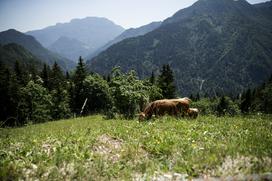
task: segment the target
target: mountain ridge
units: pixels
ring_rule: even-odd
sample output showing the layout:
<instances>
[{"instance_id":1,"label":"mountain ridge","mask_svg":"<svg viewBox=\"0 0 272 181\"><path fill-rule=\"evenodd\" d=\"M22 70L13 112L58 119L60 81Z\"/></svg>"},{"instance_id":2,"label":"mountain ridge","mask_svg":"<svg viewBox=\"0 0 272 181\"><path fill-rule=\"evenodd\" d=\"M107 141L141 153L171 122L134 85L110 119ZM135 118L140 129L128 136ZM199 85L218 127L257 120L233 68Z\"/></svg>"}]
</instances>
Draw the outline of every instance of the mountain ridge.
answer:
<instances>
[{"instance_id":1,"label":"mountain ridge","mask_svg":"<svg viewBox=\"0 0 272 181\"><path fill-rule=\"evenodd\" d=\"M53 44L51 44L48 48L50 51L58 53L67 58L69 57L72 61L77 62L79 57L80 56L84 57L88 55L89 51L89 47L84 43L76 39L69 38L64 36L61 36L60 38L56 40Z\"/></svg>"},{"instance_id":2,"label":"mountain ridge","mask_svg":"<svg viewBox=\"0 0 272 181\"><path fill-rule=\"evenodd\" d=\"M92 54L88 55L86 59L89 61L91 61L92 58L96 56L100 53L108 48L113 45L125 39L139 36L143 35L152 31L157 28L161 25L161 24L160 20L159 22L153 22L146 25L141 26L137 28L130 28L126 30L121 34L111 41L110 41L105 45L94 52Z\"/></svg>"},{"instance_id":3,"label":"mountain ridge","mask_svg":"<svg viewBox=\"0 0 272 181\"><path fill-rule=\"evenodd\" d=\"M177 81L177 87L180 93L187 95L200 92L207 94L213 92L231 92L238 93L247 88L260 83L271 74L272 64L272 44L271 21L254 6L244 1L235 2L230 0L222 1L228 5L220 4L220 0L200 0L191 6L175 13L173 16L165 20L159 28L143 36L124 40L112 46L94 58L92 62L88 64L89 70L103 74L108 74L114 66L120 66L122 70L126 71L130 69L135 69L138 73L140 77L150 76L152 71L158 72L160 68L163 64L170 64L174 71ZM199 85L204 80L203 90L200 90Z\"/></svg>"},{"instance_id":4,"label":"mountain ridge","mask_svg":"<svg viewBox=\"0 0 272 181\"><path fill-rule=\"evenodd\" d=\"M105 18L99 17L88 17L80 19L73 19L69 22L63 23L58 23L55 25L50 26L39 30L35 30L26 32L26 33L35 37L43 46L47 48L51 46L61 37L66 37L71 39L75 39L85 44L89 47L89 54L93 52L113 39L124 31L124 28ZM79 46L77 52L85 51L83 50ZM69 50L73 46L66 45ZM67 53L57 52L62 55ZM72 56L79 56L77 53ZM62 47L58 47L57 49L62 49ZM71 57L66 57L69 58Z\"/></svg>"},{"instance_id":5,"label":"mountain ridge","mask_svg":"<svg viewBox=\"0 0 272 181\"><path fill-rule=\"evenodd\" d=\"M35 56L41 60L49 65L53 65L54 62L57 62L63 70L69 70L75 67L75 63L54 53L51 52L45 48L33 37L29 35L26 35L14 29L9 29L9 30L1 32L0 33L0 44L4 44L3 45L11 43L15 43L21 45Z\"/></svg>"}]
</instances>

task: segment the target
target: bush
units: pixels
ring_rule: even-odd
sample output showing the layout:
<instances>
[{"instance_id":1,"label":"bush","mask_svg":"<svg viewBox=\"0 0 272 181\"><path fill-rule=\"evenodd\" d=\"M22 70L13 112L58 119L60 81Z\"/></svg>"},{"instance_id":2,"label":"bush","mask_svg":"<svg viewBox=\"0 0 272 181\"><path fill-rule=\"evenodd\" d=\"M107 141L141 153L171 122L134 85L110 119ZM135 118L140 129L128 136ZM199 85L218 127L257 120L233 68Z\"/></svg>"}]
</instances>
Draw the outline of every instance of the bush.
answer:
<instances>
[{"instance_id":1,"label":"bush","mask_svg":"<svg viewBox=\"0 0 272 181\"><path fill-rule=\"evenodd\" d=\"M35 81L29 81L27 85L21 89L20 94L21 94L21 98L19 102L19 119L23 120L24 123L34 122L35 123L45 122L52 119L51 118L52 98L48 91L43 87L39 84L33 82Z\"/></svg>"},{"instance_id":2,"label":"bush","mask_svg":"<svg viewBox=\"0 0 272 181\"><path fill-rule=\"evenodd\" d=\"M200 114L204 115L213 114L218 116L222 116L227 115L232 116L236 115L240 113L239 107L237 103L233 101L228 97L224 97L220 98L213 98L211 99L207 98L203 98L196 102L193 102L190 107L194 107L199 109L200 110Z\"/></svg>"},{"instance_id":3,"label":"bush","mask_svg":"<svg viewBox=\"0 0 272 181\"><path fill-rule=\"evenodd\" d=\"M189 107L194 107L199 109L200 110L200 114L206 115L211 114L215 114L217 103L218 105L218 101L217 99L213 99L203 98L196 102L192 102L191 106Z\"/></svg>"},{"instance_id":4,"label":"bush","mask_svg":"<svg viewBox=\"0 0 272 181\"><path fill-rule=\"evenodd\" d=\"M97 74L93 74L86 77L83 83L85 97L83 98L88 98L87 105L86 103L85 113L104 111L105 111L109 110L112 106L112 98L110 94L110 90L107 81Z\"/></svg>"},{"instance_id":5,"label":"bush","mask_svg":"<svg viewBox=\"0 0 272 181\"><path fill-rule=\"evenodd\" d=\"M137 112L141 111L141 109L146 103L150 101L150 99L154 99L158 97L161 97L161 93L160 89L154 86L145 84L145 82L141 80L139 80L137 76L135 71L130 71L129 73L125 74L121 72L119 68L116 68L112 70L110 85L110 90L116 110L126 118L133 118Z\"/></svg>"},{"instance_id":6,"label":"bush","mask_svg":"<svg viewBox=\"0 0 272 181\"><path fill-rule=\"evenodd\" d=\"M216 115L219 116L223 116L227 115L232 116L236 115L240 113L240 110L238 104L237 104L228 97L222 96L224 97L221 97L217 105L216 110Z\"/></svg>"},{"instance_id":7,"label":"bush","mask_svg":"<svg viewBox=\"0 0 272 181\"><path fill-rule=\"evenodd\" d=\"M69 96L68 91L64 89L59 89L59 88L55 90L53 90L51 91L52 99L52 118L56 120L59 119L67 118L71 117L71 111L69 105Z\"/></svg>"}]
</instances>

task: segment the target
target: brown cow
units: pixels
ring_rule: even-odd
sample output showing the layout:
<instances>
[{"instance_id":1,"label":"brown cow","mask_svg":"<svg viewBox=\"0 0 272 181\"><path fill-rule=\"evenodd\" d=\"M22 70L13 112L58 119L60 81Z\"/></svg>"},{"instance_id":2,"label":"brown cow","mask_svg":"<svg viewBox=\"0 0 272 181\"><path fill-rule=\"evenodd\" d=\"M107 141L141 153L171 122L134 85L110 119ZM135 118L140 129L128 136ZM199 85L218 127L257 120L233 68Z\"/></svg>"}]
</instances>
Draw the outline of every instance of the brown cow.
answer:
<instances>
[{"instance_id":1,"label":"brown cow","mask_svg":"<svg viewBox=\"0 0 272 181\"><path fill-rule=\"evenodd\" d=\"M182 111L187 113L189 108L190 100L191 99L186 98L183 98L179 99L167 99L159 100L152 102L147 106L143 112L139 114L139 120L150 119L154 113L155 116L162 116L166 114L174 116L178 116L181 112Z\"/></svg>"},{"instance_id":2,"label":"brown cow","mask_svg":"<svg viewBox=\"0 0 272 181\"><path fill-rule=\"evenodd\" d=\"M189 106L191 102L191 101L192 100L187 97L183 97L185 98L170 99L169 100L174 102L177 103L178 103L182 106L178 107L182 109L179 110L182 112L182 116L185 116L183 115L188 114Z\"/></svg>"},{"instance_id":3,"label":"brown cow","mask_svg":"<svg viewBox=\"0 0 272 181\"><path fill-rule=\"evenodd\" d=\"M162 116L166 114L174 116L177 116L180 112L180 107L181 107L180 103L171 101L169 100L159 100L154 102L153 113L157 116Z\"/></svg>"},{"instance_id":4,"label":"brown cow","mask_svg":"<svg viewBox=\"0 0 272 181\"><path fill-rule=\"evenodd\" d=\"M152 117L153 113L153 106L154 102L152 102L148 104L144 110L144 111L139 114L139 120L144 120L145 118L150 119Z\"/></svg>"},{"instance_id":5,"label":"brown cow","mask_svg":"<svg viewBox=\"0 0 272 181\"><path fill-rule=\"evenodd\" d=\"M188 116L191 118L197 119L196 118L198 117L199 111L197 108L189 108L188 112Z\"/></svg>"}]
</instances>

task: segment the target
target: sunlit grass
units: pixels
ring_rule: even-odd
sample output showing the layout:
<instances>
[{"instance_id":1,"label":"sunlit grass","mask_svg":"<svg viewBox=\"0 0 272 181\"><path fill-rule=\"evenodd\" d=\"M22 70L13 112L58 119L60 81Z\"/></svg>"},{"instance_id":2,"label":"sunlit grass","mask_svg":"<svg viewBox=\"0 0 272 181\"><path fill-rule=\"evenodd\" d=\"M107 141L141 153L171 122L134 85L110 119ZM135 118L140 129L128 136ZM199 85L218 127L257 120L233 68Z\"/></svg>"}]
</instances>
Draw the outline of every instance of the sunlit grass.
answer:
<instances>
[{"instance_id":1,"label":"sunlit grass","mask_svg":"<svg viewBox=\"0 0 272 181\"><path fill-rule=\"evenodd\" d=\"M197 120L177 119L166 117L148 122L139 122L135 120L104 120L101 115L89 116L89 117L51 122L12 129L0 129L0 179L31 179L40 178L45 180L52 179L79 179L100 180L117 179L129 180L136 175L147 175L151 177L156 172L167 173L174 172L196 176L204 174L216 176L242 174L272 172L272 116L228 117L219 118L212 116L200 116Z\"/></svg>"}]
</instances>

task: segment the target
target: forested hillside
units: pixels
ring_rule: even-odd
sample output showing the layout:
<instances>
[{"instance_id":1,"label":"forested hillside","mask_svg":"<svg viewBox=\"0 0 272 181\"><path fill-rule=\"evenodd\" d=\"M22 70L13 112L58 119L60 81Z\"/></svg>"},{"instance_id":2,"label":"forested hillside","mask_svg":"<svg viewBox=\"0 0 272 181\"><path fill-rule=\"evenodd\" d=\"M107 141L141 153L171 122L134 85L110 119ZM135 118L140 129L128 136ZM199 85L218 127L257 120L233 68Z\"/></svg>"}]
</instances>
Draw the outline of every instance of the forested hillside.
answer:
<instances>
[{"instance_id":1,"label":"forested hillside","mask_svg":"<svg viewBox=\"0 0 272 181\"><path fill-rule=\"evenodd\" d=\"M135 38L127 39L112 46L94 58L88 66L91 71L97 72L105 75L109 73L113 66L120 66L122 70L126 71L132 69L136 70L141 77L150 76L152 71L157 72L162 64L170 64L175 74L177 87L180 94L187 95L198 92L211 95L231 93L238 93L249 87L254 87L266 80L271 75L272 65L272 22L267 13L243 0L236 1L230 0L200 0L188 8L181 10L171 17L165 20L159 28L143 36ZM270 6L271 2L261 6Z\"/></svg>"},{"instance_id":2,"label":"forested hillside","mask_svg":"<svg viewBox=\"0 0 272 181\"><path fill-rule=\"evenodd\" d=\"M35 67L41 70L43 65L42 64L41 60L40 60L33 55L28 51L21 46L13 43L12 44L0 45L0 60L1 64L4 64L10 68L14 68L12 67L14 66L16 61L20 62L24 67L24 68L28 68L31 69L31 67Z\"/></svg>"},{"instance_id":3,"label":"forested hillside","mask_svg":"<svg viewBox=\"0 0 272 181\"><path fill-rule=\"evenodd\" d=\"M70 58L71 60L76 62L79 57L80 56L84 57L88 55L90 53L90 49L88 45L76 39L65 37L64 38L63 36L58 39L52 44L47 48L53 52L54 52L58 53L65 57Z\"/></svg>"},{"instance_id":4,"label":"forested hillside","mask_svg":"<svg viewBox=\"0 0 272 181\"><path fill-rule=\"evenodd\" d=\"M7 44L11 43L15 43L22 46L30 52L35 56L45 63L49 65L53 65L55 61L56 62L60 65L63 70L70 70L75 67L75 63L70 60L66 58L64 58L57 54L51 52L45 48L33 37L29 35L26 35L20 32L13 29L11 29L6 31L0 32L0 44L4 45Z\"/></svg>"},{"instance_id":5,"label":"forested hillside","mask_svg":"<svg viewBox=\"0 0 272 181\"><path fill-rule=\"evenodd\" d=\"M100 53L108 48L113 45L125 39L135 37L144 35L158 28L161 24L161 22L152 22L152 23L136 28L131 28L126 30L121 34L112 40L86 57L86 58L89 62L93 60L91 59L96 56Z\"/></svg>"}]
</instances>

